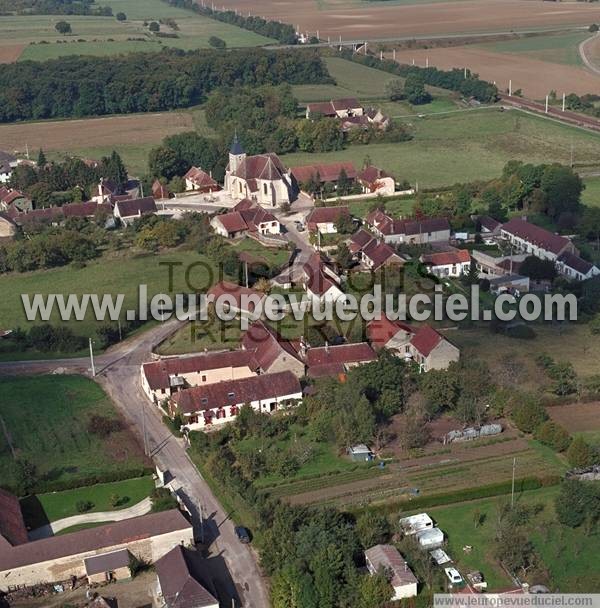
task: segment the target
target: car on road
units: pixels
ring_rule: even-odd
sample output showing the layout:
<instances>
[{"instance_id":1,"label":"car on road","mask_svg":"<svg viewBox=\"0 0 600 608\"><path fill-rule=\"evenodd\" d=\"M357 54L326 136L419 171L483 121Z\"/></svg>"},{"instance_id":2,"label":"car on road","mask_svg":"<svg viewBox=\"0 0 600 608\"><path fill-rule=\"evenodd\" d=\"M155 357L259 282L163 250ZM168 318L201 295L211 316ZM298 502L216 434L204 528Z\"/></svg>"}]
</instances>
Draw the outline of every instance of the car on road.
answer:
<instances>
[{"instance_id":1,"label":"car on road","mask_svg":"<svg viewBox=\"0 0 600 608\"><path fill-rule=\"evenodd\" d=\"M236 535L238 539L242 544L246 544L250 543L251 539L249 530L242 526L236 526L234 530Z\"/></svg>"}]
</instances>

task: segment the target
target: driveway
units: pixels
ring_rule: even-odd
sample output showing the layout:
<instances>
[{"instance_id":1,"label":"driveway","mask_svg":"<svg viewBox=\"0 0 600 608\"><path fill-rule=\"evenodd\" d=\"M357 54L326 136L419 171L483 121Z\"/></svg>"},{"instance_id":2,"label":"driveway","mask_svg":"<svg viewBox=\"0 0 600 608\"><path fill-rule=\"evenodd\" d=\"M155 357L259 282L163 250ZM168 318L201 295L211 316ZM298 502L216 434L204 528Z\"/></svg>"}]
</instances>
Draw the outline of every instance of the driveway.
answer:
<instances>
[{"instance_id":1,"label":"driveway","mask_svg":"<svg viewBox=\"0 0 600 608\"><path fill-rule=\"evenodd\" d=\"M102 386L126 418L133 423L147 452L157 466L174 476L172 485L191 513L197 539L201 539L202 530L210 561L224 564L217 574L215 583L225 596L223 605L252 608L266 608L270 605L267 589L267 583L259 568L256 557L251 548L240 543L234 533L234 524L215 497L208 485L189 458L182 440L174 437L162 422L158 409L150 403L142 390L140 382L140 365L151 359L151 349L183 324L175 319L152 328L117 345L96 359L97 380ZM29 361L0 363L0 375L56 373L81 373L89 375L89 360L85 358L45 361ZM204 526L199 525L202 513Z\"/></svg>"}]
</instances>

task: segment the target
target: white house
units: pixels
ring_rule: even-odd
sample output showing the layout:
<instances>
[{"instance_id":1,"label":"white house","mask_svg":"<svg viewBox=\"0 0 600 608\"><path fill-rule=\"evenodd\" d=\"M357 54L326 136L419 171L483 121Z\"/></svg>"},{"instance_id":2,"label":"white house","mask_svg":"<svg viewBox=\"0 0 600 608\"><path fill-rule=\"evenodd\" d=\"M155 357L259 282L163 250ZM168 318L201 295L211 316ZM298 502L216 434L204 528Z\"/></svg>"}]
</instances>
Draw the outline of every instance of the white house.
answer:
<instances>
[{"instance_id":1,"label":"white house","mask_svg":"<svg viewBox=\"0 0 600 608\"><path fill-rule=\"evenodd\" d=\"M316 207L310 212L306 218L306 224L310 232L319 232L322 234L333 234L338 232L337 227L338 221L343 217L350 217L349 207L344 206L335 206L331 207Z\"/></svg>"},{"instance_id":2,"label":"white house","mask_svg":"<svg viewBox=\"0 0 600 608\"><path fill-rule=\"evenodd\" d=\"M219 191L221 189L217 182L213 179L211 175L198 167L191 167L184 176L186 191L197 191L203 193L207 193Z\"/></svg>"},{"instance_id":3,"label":"white house","mask_svg":"<svg viewBox=\"0 0 600 608\"><path fill-rule=\"evenodd\" d=\"M306 291L311 300L316 300L321 303L329 301L334 302L345 295L340 288L341 279L329 264L325 262L319 253L314 253L303 266L303 283Z\"/></svg>"},{"instance_id":4,"label":"white house","mask_svg":"<svg viewBox=\"0 0 600 608\"><path fill-rule=\"evenodd\" d=\"M120 200L116 202L113 212L115 218L119 219L124 225L132 224L135 220L145 215L155 214L158 211L153 197L144 197L146 198L136 199Z\"/></svg>"},{"instance_id":5,"label":"white house","mask_svg":"<svg viewBox=\"0 0 600 608\"><path fill-rule=\"evenodd\" d=\"M558 257L556 266L559 273L569 279L574 280L581 281L600 275L600 269L592 263L582 259L582 258L569 252L565 252Z\"/></svg>"},{"instance_id":6,"label":"white house","mask_svg":"<svg viewBox=\"0 0 600 608\"><path fill-rule=\"evenodd\" d=\"M252 203L251 207L215 216L212 218L210 223L215 232L227 238L234 238L247 235L249 233L264 235L277 235L281 232L280 223L274 215L256 204Z\"/></svg>"},{"instance_id":7,"label":"white house","mask_svg":"<svg viewBox=\"0 0 600 608\"><path fill-rule=\"evenodd\" d=\"M415 576L404 558L393 545L384 545L380 544L370 548L365 551L365 559L368 571L372 576L381 571L390 577L390 583L393 589L393 594L389 601L396 601L407 598L415 597L417 594L418 580Z\"/></svg>"},{"instance_id":8,"label":"white house","mask_svg":"<svg viewBox=\"0 0 600 608\"><path fill-rule=\"evenodd\" d=\"M395 219L378 209L368 214L366 221L374 234L384 239L385 243L396 244L420 244L448 242L450 238L450 224L446 218L403 219Z\"/></svg>"},{"instance_id":9,"label":"white house","mask_svg":"<svg viewBox=\"0 0 600 608\"><path fill-rule=\"evenodd\" d=\"M451 251L429 254L423 254L419 260L428 268L428 271L441 278L451 277L458 278L469 271L471 260L471 256L469 250L455 250Z\"/></svg>"},{"instance_id":10,"label":"white house","mask_svg":"<svg viewBox=\"0 0 600 608\"><path fill-rule=\"evenodd\" d=\"M571 253L577 256L577 250L571 241L567 238L563 236L555 234L545 229L530 223L521 218L514 218L502 226L500 230L502 238L506 239L512 245L520 252L546 260L556 261L561 254L566 253Z\"/></svg>"},{"instance_id":11,"label":"white house","mask_svg":"<svg viewBox=\"0 0 600 608\"><path fill-rule=\"evenodd\" d=\"M265 207L277 207L293 201L293 190L291 173L283 164L277 155L273 153L267 153L248 157L235 135L229 154L229 161L226 171L224 183L226 190L234 200L249 199Z\"/></svg>"},{"instance_id":12,"label":"white house","mask_svg":"<svg viewBox=\"0 0 600 608\"><path fill-rule=\"evenodd\" d=\"M405 535L412 535L427 529L431 529L434 527L433 520L429 517L427 513L420 513L402 518L398 521Z\"/></svg>"},{"instance_id":13,"label":"white house","mask_svg":"<svg viewBox=\"0 0 600 608\"><path fill-rule=\"evenodd\" d=\"M296 405L302 398L302 389L298 378L290 371L258 375L194 387L176 392L169 400L169 412L172 417L179 413L183 419L183 427L191 431L202 430L233 421L242 407L248 405L258 412L269 414Z\"/></svg>"}]
</instances>

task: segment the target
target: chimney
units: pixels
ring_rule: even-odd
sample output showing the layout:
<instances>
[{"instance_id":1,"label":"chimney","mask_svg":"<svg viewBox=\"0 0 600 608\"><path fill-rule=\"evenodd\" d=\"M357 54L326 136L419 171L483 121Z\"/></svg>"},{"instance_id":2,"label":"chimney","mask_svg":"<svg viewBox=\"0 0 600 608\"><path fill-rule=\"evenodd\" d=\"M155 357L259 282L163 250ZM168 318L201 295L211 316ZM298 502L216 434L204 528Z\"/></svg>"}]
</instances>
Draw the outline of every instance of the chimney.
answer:
<instances>
[{"instance_id":1,"label":"chimney","mask_svg":"<svg viewBox=\"0 0 600 608\"><path fill-rule=\"evenodd\" d=\"M325 343L326 352L329 354L329 344L327 340Z\"/></svg>"}]
</instances>

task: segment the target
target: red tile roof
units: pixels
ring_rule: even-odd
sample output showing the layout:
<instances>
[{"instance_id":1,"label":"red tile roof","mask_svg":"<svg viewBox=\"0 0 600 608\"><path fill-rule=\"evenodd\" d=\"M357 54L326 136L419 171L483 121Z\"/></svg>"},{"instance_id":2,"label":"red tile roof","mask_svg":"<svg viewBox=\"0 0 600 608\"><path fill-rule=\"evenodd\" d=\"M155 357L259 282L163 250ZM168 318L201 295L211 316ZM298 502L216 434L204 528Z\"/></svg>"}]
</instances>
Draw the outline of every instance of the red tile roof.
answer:
<instances>
[{"instance_id":1,"label":"red tile roof","mask_svg":"<svg viewBox=\"0 0 600 608\"><path fill-rule=\"evenodd\" d=\"M332 287L337 286L333 278L325 270L325 263L319 253L314 253L304 265L303 270L306 276L306 287L314 294L321 296L328 292Z\"/></svg>"},{"instance_id":2,"label":"red tile roof","mask_svg":"<svg viewBox=\"0 0 600 608\"><path fill-rule=\"evenodd\" d=\"M168 511L153 513L74 532L18 545L14 547L0 551L0 571L7 570L53 560L86 552L141 540L173 532L191 529L193 527L178 509Z\"/></svg>"},{"instance_id":3,"label":"red tile roof","mask_svg":"<svg viewBox=\"0 0 600 608\"><path fill-rule=\"evenodd\" d=\"M489 232L493 232L502 226L501 222L500 222L489 216L479 216L478 221L481 227L486 228Z\"/></svg>"},{"instance_id":4,"label":"red tile roof","mask_svg":"<svg viewBox=\"0 0 600 608\"><path fill-rule=\"evenodd\" d=\"M22 516L19 499L15 496L1 489L0 490L0 533L11 545L19 545L28 542L27 530Z\"/></svg>"},{"instance_id":5,"label":"red tile roof","mask_svg":"<svg viewBox=\"0 0 600 608\"><path fill-rule=\"evenodd\" d=\"M236 405L248 403L257 400L271 399L301 393L301 387L298 379L290 370L271 374L269 373L249 377L199 386L179 391L172 398L174 403L181 412L191 414L229 405Z\"/></svg>"},{"instance_id":6,"label":"red tile roof","mask_svg":"<svg viewBox=\"0 0 600 608\"><path fill-rule=\"evenodd\" d=\"M291 168L292 175L299 184L308 183L310 180L318 180L322 183L327 182L335 182L339 180L342 171L343 169L349 179L355 179L357 176L357 171L352 162L337 162L339 163L319 164Z\"/></svg>"},{"instance_id":7,"label":"red tile roof","mask_svg":"<svg viewBox=\"0 0 600 608\"><path fill-rule=\"evenodd\" d=\"M225 230L230 234L241 232L248 230L248 226L246 222L240 213L236 211L219 215L215 218L220 222Z\"/></svg>"},{"instance_id":8,"label":"red tile roof","mask_svg":"<svg viewBox=\"0 0 600 608\"><path fill-rule=\"evenodd\" d=\"M349 208L346 206L334 206L330 207L315 207L309 214L306 219L308 229L312 231L317 229L317 224L328 223L335 223L341 216L350 216Z\"/></svg>"},{"instance_id":9,"label":"red tile roof","mask_svg":"<svg viewBox=\"0 0 600 608\"><path fill-rule=\"evenodd\" d=\"M378 356L367 342L362 343L348 344L313 348L309 348L306 353L306 364L308 368L308 375L312 377L318 377L328 375L345 371L346 366L359 363L364 363L376 360Z\"/></svg>"},{"instance_id":10,"label":"red tile roof","mask_svg":"<svg viewBox=\"0 0 600 608\"><path fill-rule=\"evenodd\" d=\"M373 235L366 230L362 228L350 238L349 250L353 253L355 253L363 249L370 241L374 239Z\"/></svg>"},{"instance_id":11,"label":"red tile roof","mask_svg":"<svg viewBox=\"0 0 600 608\"><path fill-rule=\"evenodd\" d=\"M399 331L403 331L410 335L414 334L414 331L408 324L397 321L393 321L384 316L380 319L376 319L369 322L367 326L367 335L371 344L379 348L385 347L388 343Z\"/></svg>"},{"instance_id":12,"label":"red tile roof","mask_svg":"<svg viewBox=\"0 0 600 608\"><path fill-rule=\"evenodd\" d=\"M245 198L240 201L234 206L232 210L235 211L240 211L249 209L255 206L255 204L252 200Z\"/></svg>"},{"instance_id":13,"label":"red tile roof","mask_svg":"<svg viewBox=\"0 0 600 608\"><path fill-rule=\"evenodd\" d=\"M307 105L307 109L310 115L311 114L317 113L326 116L334 116L337 114L336 110L350 110L361 109L362 107L359 101L355 98L346 98L344 99L339 99L326 102L311 103Z\"/></svg>"},{"instance_id":14,"label":"red tile roof","mask_svg":"<svg viewBox=\"0 0 600 608\"><path fill-rule=\"evenodd\" d=\"M378 180L384 178L391 177L388 173L374 166L370 165L365 168L358 174L358 178L363 181L369 184L374 184Z\"/></svg>"},{"instance_id":15,"label":"red tile roof","mask_svg":"<svg viewBox=\"0 0 600 608\"><path fill-rule=\"evenodd\" d=\"M370 548L365 553L366 558L374 569L378 571L382 568L391 571L392 576L390 582L393 587L399 587L410 584L417 584L418 581L406 561L394 546L381 544Z\"/></svg>"},{"instance_id":16,"label":"red tile roof","mask_svg":"<svg viewBox=\"0 0 600 608\"><path fill-rule=\"evenodd\" d=\"M115 207L121 217L128 218L143 215L156 213L157 208L153 197L145 197L145 198L126 200L117 202Z\"/></svg>"},{"instance_id":17,"label":"red tile roof","mask_svg":"<svg viewBox=\"0 0 600 608\"><path fill-rule=\"evenodd\" d=\"M558 255L564 251L572 243L568 238L555 234L545 229L530 223L520 218L514 218L502 226L502 231L519 238L545 250Z\"/></svg>"},{"instance_id":18,"label":"red tile roof","mask_svg":"<svg viewBox=\"0 0 600 608\"><path fill-rule=\"evenodd\" d=\"M191 181L197 189L209 188L213 188L218 187L218 183L207 173L200 168L196 167L191 167L187 173L185 174L184 179Z\"/></svg>"},{"instance_id":19,"label":"red tile roof","mask_svg":"<svg viewBox=\"0 0 600 608\"><path fill-rule=\"evenodd\" d=\"M451 226L446 218L426 218L418 220L409 219L407 220L395 219L380 210L375 210L367 216L366 221L369 225L378 229L382 234L387 236L394 235L405 235L409 236L432 232L449 231Z\"/></svg>"},{"instance_id":20,"label":"red tile roof","mask_svg":"<svg viewBox=\"0 0 600 608\"><path fill-rule=\"evenodd\" d=\"M411 340L412 345L422 356L427 357L433 350L444 338L434 329L428 325L423 325L417 328L415 333Z\"/></svg>"},{"instance_id":21,"label":"red tile roof","mask_svg":"<svg viewBox=\"0 0 600 608\"><path fill-rule=\"evenodd\" d=\"M253 323L247 330L242 339L242 347L247 351L251 352L258 365L262 370L267 371L279 355L289 356L295 359L299 360L298 351L290 341L284 339L272 328L267 324L260 320Z\"/></svg>"},{"instance_id":22,"label":"red tile roof","mask_svg":"<svg viewBox=\"0 0 600 608\"><path fill-rule=\"evenodd\" d=\"M182 375L192 373L200 373L204 371L218 369L247 367L253 371L258 366L253 353L243 350L230 351L214 353L208 353L186 357L179 357L167 358L157 361L143 364L142 369L148 383L152 390L166 389L170 386L169 381L170 376Z\"/></svg>"},{"instance_id":23,"label":"red tile roof","mask_svg":"<svg viewBox=\"0 0 600 608\"><path fill-rule=\"evenodd\" d=\"M273 181L282 179L284 174L287 172L285 167L277 155L273 153L260 154L262 155L247 156L242 159L235 171L231 171L233 175L249 181L260 179Z\"/></svg>"},{"instance_id":24,"label":"red tile roof","mask_svg":"<svg viewBox=\"0 0 600 608\"><path fill-rule=\"evenodd\" d=\"M401 258L396 254L394 250L389 244L378 242L373 238L362 250L363 255L367 257L372 261L372 270L377 270L380 268L392 258L397 258L396 262L402 262Z\"/></svg>"},{"instance_id":25,"label":"red tile roof","mask_svg":"<svg viewBox=\"0 0 600 608\"><path fill-rule=\"evenodd\" d=\"M471 258L470 252L467 250L454 250L456 251L440 252L441 253L426 254L422 255L421 259L424 264L433 266L452 265L470 262Z\"/></svg>"},{"instance_id":26,"label":"red tile roof","mask_svg":"<svg viewBox=\"0 0 600 608\"><path fill-rule=\"evenodd\" d=\"M586 275L594 268L594 264L585 260L578 256L568 252L565 252L559 256L558 261L562 263L566 266L584 275Z\"/></svg>"},{"instance_id":27,"label":"red tile roof","mask_svg":"<svg viewBox=\"0 0 600 608\"><path fill-rule=\"evenodd\" d=\"M214 295L215 300L221 296L226 295L232 296L235 301L235 305L238 310L243 310L243 312L254 312L256 305L251 301L248 302L248 310L242 308L242 296L258 296L261 300L265 297L264 293L253 289L244 287L227 281L221 281L215 285L209 290L208 294Z\"/></svg>"}]
</instances>

